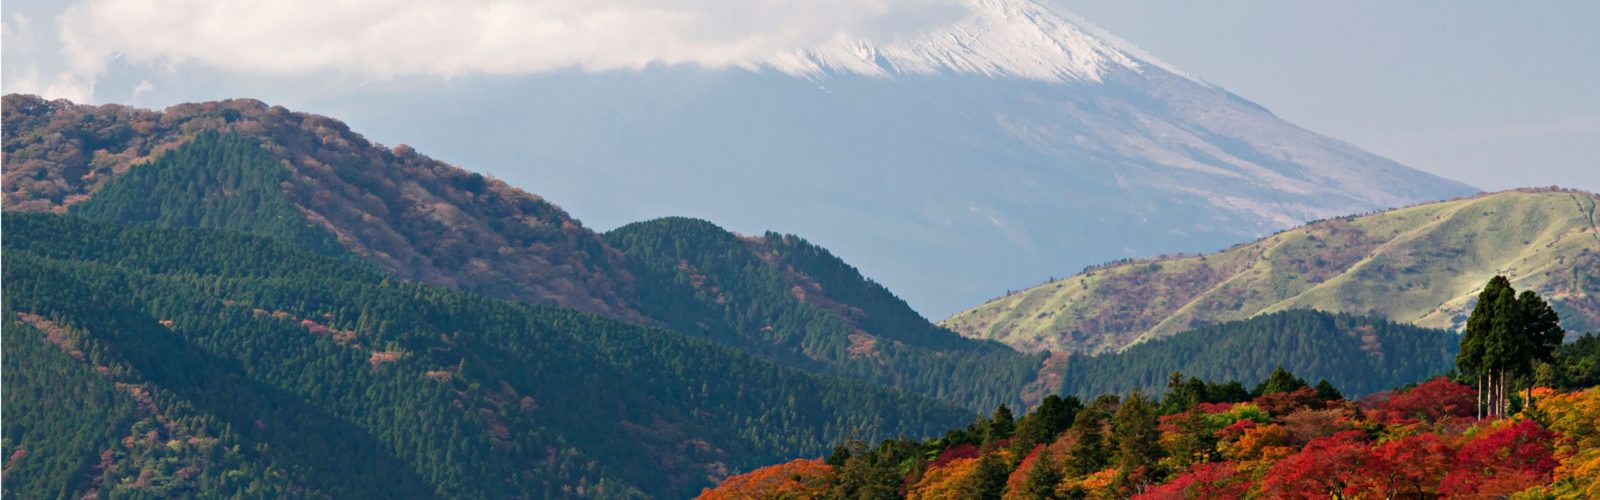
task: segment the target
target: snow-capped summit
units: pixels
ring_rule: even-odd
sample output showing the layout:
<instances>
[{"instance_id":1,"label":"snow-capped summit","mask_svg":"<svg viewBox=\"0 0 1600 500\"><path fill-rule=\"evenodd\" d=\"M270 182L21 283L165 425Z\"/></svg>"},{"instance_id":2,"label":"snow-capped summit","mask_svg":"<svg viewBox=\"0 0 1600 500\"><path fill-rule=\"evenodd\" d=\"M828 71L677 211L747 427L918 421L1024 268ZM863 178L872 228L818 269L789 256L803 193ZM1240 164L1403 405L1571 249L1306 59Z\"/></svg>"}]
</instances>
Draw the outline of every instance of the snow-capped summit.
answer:
<instances>
[{"instance_id":1,"label":"snow-capped summit","mask_svg":"<svg viewBox=\"0 0 1600 500\"><path fill-rule=\"evenodd\" d=\"M1107 68L1119 67L1137 70L1141 64L1114 44L1093 35L1098 29L1030 0L973 0L967 17L958 22L899 39L880 41L845 39L820 47L784 53L753 64L746 64L746 68L769 67L788 74L811 77L831 72L845 72L876 76L949 72L1050 81L1100 81Z\"/></svg>"}]
</instances>

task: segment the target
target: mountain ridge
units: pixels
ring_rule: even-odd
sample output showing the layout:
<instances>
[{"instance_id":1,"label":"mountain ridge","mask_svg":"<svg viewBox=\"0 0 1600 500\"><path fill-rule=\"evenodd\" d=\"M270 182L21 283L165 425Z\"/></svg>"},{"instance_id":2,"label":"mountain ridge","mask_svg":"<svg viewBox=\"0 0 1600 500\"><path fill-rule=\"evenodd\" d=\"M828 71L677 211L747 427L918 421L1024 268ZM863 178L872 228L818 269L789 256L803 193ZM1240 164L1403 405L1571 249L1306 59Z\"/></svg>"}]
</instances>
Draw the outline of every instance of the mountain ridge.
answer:
<instances>
[{"instance_id":1,"label":"mountain ridge","mask_svg":"<svg viewBox=\"0 0 1600 500\"><path fill-rule=\"evenodd\" d=\"M1267 312L1300 308L1372 314L1432 328L1460 329L1479 286L1494 274L1510 274L1514 283L1552 298L1571 331L1580 332L1600 324L1600 230L1591 214L1600 196L1583 191L1547 188L1512 190L1316 222L1212 254L1171 256L1115 262L1087 268L1081 273L993 300L940 322L970 337L1000 339L1021 350L1056 349L1093 353L1120 350L1135 343L1212 322L1241 319Z\"/></svg>"},{"instance_id":2,"label":"mountain ridge","mask_svg":"<svg viewBox=\"0 0 1600 500\"><path fill-rule=\"evenodd\" d=\"M403 144L390 148L369 141L338 120L245 99L177 105L158 112L118 105L89 106L8 93L4 98L6 183L3 194L5 210L62 212L89 198L110 181L177 149L204 133L232 133L258 140L263 152L287 171L281 187L302 217L334 234L339 243L408 279L535 302L544 302L636 321L642 320L626 303L631 278L595 235L556 205L501 181L432 159Z\"/></svg>"}]
</instances>

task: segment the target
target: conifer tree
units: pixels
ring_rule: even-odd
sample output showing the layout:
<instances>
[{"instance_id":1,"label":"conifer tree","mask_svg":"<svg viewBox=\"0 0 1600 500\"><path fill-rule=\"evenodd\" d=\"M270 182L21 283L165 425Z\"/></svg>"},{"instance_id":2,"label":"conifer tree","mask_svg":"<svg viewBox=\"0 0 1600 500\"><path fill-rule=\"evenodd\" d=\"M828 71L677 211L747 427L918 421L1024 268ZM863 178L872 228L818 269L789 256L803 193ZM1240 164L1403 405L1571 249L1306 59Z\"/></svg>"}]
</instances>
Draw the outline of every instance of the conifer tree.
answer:
<instances>
[{"instance_id":1,"label":"conifer tree","mask_svg":"<svg viewBox=\"0 0 1600 500\"><path fill-rule=\"evenodd\" d=\"M1102 432L1104 416L1098 408L1078 412L1070 432L1074 433L1076 439L1068 451L1070 462L1067 469L1072 476L1078 477L1102 470L1107 464L1108 456Z\"/></svg>"},{"instance_id":2,"label":"conifer tree","mask_svg":"<svg viewBox=\"0 0 1600 500\"><path fill-rule=\"evenodd\" d=\"M1040 450L1035 463L1024 478L1023 491L1027 498L1047 500L1058 498L1055 490L1064 478L1060 466L1053 453L1046 449Z\"/></svg>"},{"instance_id":3,"label":"conifer tree","mask_svg":"<svg viewBox=\"0 0 1600 500\"><path fill-rule=\"evenodd\" d=\"M988 422L984 438L985 443L994 443L1011 437L1015 424L1014 416L1008 406L1004 404L1000 404L997 408Z\"/></svg>"},{"instance_id":4,"label":"conifer tree","mask_svg":"<svg viewBox=\"0 0 1600 500\"><path fill-rule=\"evenodd\" d=\"M1148 477L1161 457L1160 436L1155 405L1139 391L1135 390L1120 406L1113 418L1112 442L1115 447L1114 462L1123 477L1127 477L1132 474Z\"/></svg>"},{"instance_id":5,"label":"conifer tree","mask_svg":"<svg viewBox=\"0 0 1600 500\"><path fill-rule=\"evenodd\" d=\"M1286 370L1280 364L1255 390L1256 395L1263 395L1294 391L1309 385L1303 380L1294 376Z\"/></svg>"}]
</instances>

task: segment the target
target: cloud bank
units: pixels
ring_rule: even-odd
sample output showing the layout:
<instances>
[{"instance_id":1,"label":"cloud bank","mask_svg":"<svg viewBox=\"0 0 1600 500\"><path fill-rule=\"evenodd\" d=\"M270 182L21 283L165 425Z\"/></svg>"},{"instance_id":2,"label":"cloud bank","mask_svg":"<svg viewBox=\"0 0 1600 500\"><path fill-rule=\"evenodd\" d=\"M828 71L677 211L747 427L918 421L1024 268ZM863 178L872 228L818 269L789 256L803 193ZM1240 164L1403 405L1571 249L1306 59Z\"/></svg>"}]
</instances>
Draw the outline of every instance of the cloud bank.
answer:
<instances>
[{"instance_id":1,"label":"cloud bank","mask_svg":"<svg viewBox=\"0 0 1600 500\"><path fill-rule=\"evenodd\" d=\"M55 21L64 70L52 79L28 74L28 86L92 94L92 86L112 61L170 67L197 64L245 74L282 75L336 73L381 79L412 75L451 77L478 74L521 74L571 68L592 71L638 68L656 64L726 67L844 39L893 39L954 22L971 13L970 3L960 0L461 0L85 0L67 8Z\"/></svg>"}]
</instances>

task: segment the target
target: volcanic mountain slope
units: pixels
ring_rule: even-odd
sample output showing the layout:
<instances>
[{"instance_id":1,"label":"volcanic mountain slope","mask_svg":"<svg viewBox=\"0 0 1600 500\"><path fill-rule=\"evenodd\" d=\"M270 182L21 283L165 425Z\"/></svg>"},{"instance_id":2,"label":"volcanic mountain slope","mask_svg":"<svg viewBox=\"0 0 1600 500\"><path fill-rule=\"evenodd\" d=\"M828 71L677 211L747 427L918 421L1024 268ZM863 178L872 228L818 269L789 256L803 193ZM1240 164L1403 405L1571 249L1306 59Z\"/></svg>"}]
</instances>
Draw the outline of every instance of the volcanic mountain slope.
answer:
<instances>
[{"instance_id":1,"label":"volcanic mountain slope","mask_svg":"<svg viewBox=\"0 0 1600 500\"><path fill-rule=\"evenodd\" d=\"M1116 262L1011 294L948 318L942 324L970 337L999 340L1020 349L1096 353L1119 350L1143 340L1167 336L1195 326L1299 308L1378 315L1424 327L1461 329L1480 288L1495 274L1507 274L1518 289L1530 289L1550 299L1570 332L1587 331L1600 325L1600 235L1595 207L1600 197L1586 192L1550 189L1509 191L1370 214L1320 221L1214 254Z\"/></svg>"},{"instance_id":2,"label":"volcanic mountain slope","mask_svg":"<svg viewBox=\"0 0 1600 500\"><path fill-rule=\"evenodd\" d=\"M249 138L255 150L238 156L216 156L225 150L208 146L193 163L242 161L267 166L257 170L289 197L279 216L297 216L332 233L338 243L407 279L538 303L548 303L628 319L639 318L626 302L631 279L621 265L619 256L558 207L503 182L425 157L404 144L391 149L367 141L339 121L246 99L179 105L158 112L117 105L87 106L23 95L4 96L4 208L8 211L65 211L93 195L110 181L212 132ZM113 218L149 218L145 222L220 227L252 220L161 216L162 210L197 211L210 205L184 204L163 195L182 195L182 191L157 193L123 192L112 212L134 209ZM160 178L154 173L139 176L146 187L166 181L196 183L205 179ZM196 164L189 173L199 176L212 168ZM226 227L254 231L260 227Z\"/></svg>"},{"instance_id":3,"label":"volcanic mountain slope","mask_svg":"<svg viewBox=\"0 0 1600 500\"><path fill-rule=\"evenodd\" d=\"M559 72L529 76L466 95L443 88L417 99L398 89L319 103L378 137L425 138L425 150L471 164L557 200L595 227L610 228L667 214L694 216L746 234L777 227L817 242L864 269L926 315L940 317L1069 267L1173 251L1208 252L1318 219L1475 194L1475 189L1410 168L1289 123L1250 101L1190 77L1069 15L1028 0L971 1L959 20L897 39L851 40L780 54L728 68L657 67L611 72Z\"/></svg>"}]
</instances>

